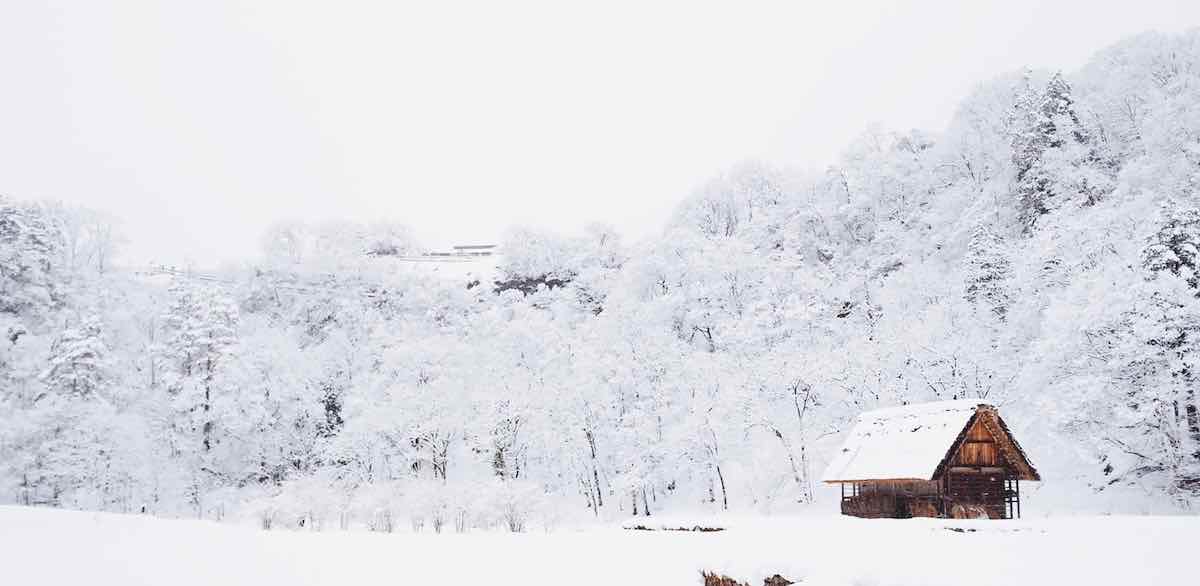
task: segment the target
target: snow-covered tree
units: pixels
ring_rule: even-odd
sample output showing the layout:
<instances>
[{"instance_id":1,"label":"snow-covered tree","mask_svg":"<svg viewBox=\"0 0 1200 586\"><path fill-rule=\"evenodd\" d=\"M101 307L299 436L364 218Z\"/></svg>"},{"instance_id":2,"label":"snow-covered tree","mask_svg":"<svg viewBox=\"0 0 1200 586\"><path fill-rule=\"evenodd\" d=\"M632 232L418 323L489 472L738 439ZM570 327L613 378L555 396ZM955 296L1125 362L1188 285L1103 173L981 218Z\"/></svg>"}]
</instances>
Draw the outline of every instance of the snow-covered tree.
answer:
<instances>
[{"instance_id":1,"label":"snow-covered tree","mask_svg":"<svg viewBox=\"0 0 1200 586\"><path fill-rule=\"evenodd\" d=\"M39 317L58 302L59 277L55 273L55 264L62 247L62 239L57 226L39 205L13 201L0 195L0 313L35 317Z\"/></svg>"},{"instance_id":2,"label":"snow-covered tree","mask_svg":"<svg viewBox=\"0 0 1200 586\"><path fill-rule=\"evenodd\" d=\"M1042 216L1067 205L1086 206L1093 205L1113 190L1116 163L1105 153L1105 149L1082 123L1077 113L1071 88L1062 73L1054 73L1036 103L1027 89L1020 91L1014 106L1013 143L1013 160L1016 167L1016 189L1022 224L1026 230L1032 229Z\"/></svg>"},{"instance_id":3,"label":"snow-covered tree","mask_svg":"<svg viewBox=\"0 0 1200 586\"><path fill-rule=\"evenodd\" d=\"M1011 302L1008 282L1011 271L1008 252L1002 239L988 225L981 225L974 230L969 241L965 261L966 268L965 299L971 303L984 308L1002 320Z\"/></svg>"},{"instance_id":4,"label":"snow-covered tree","mask_svg":"<svg viewBox=\"0 0 1200 586\"><path fill-rule=\"evenodd\" d=\"M65 327L51 345L48 369L40 376L48 392L81 399L90 399L102 394L109 382L108 349L104 338L102 325L97 317L90 316L83 319L78 325Z\"/></svg>"},{"instance_id":5,"label":"snow-covered tree","mask_svg":"<svg viewBox=\"0 0 1200 586\"><path fill-rule=\"evenodd\" d=\"M1169 216L1153 237L1144 254L1144 263L1147 269L1153 272L1165 271L1182 279L1200 295L1200 269L1197 265L1200 255L1200 209L1193 207L1183 207L1168 211Z\"/></svg>"}]
</instances>

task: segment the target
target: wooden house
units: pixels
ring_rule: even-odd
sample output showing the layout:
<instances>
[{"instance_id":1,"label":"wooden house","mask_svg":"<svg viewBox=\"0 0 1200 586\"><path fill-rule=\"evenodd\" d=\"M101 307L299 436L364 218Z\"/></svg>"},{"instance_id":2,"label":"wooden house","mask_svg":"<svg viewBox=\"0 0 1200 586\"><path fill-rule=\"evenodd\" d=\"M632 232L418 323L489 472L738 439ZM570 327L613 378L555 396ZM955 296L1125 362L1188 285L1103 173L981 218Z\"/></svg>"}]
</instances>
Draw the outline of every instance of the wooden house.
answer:
<instances>
[{"instance_id":1,"label":"wooden house","mask_svg":"<svg viewBox=\"0 0 1200 586\"><path fill-rule=\"evenodd\" d=\"M842 485L841 510L843 514L868 518L951 517L1020 518L1020 481L1040 481L1040 476L994 406L961 400L919 404L873 411L862 414L823 476L823 482Z\"/></svg>"}]
</instances>

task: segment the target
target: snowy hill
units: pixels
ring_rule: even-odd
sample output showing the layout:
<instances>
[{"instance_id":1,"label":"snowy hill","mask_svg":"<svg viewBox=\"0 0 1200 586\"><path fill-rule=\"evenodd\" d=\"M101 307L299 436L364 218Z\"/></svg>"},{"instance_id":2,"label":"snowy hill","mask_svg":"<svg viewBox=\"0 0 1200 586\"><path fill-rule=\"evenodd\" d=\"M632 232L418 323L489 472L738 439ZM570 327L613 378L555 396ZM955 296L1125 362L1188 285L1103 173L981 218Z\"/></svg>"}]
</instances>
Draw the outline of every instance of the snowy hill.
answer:
<instances>
[{"instance_id":1,"label":"snowy hill","mask_svg":"<svg viewBox=\"0 0 1200 586\"><path fill-rule=\"evenodd\" d=\"M927 131L868 128L828 169L804 173L751 162L718 173L680 205L661 233L640 243L623 242L613 228L597 225L573 236L516 228L498 245L504 253L479 265L406 262L429 251L395 223L282 223L264 236L260 263L204 279L175 274L156 287L108 266L120 240L102 216L46 203L0 199L0 502L210 519L249 519L275 527L438 527L530 529L563 521L599 524L672 512L783 514L834 503L817 478L864 411L935 401L977 399L997 407L1045 481L1029 489L1030 509L1050 514L1194 511L1200 504L1200 116L1200 30L1178 35L1144 34L1105 48L1080 70L999 72L960 104L948 128ZM1063 525L1067 535L1081 537L1083 525Z\"/></svg>"}]
</instances>

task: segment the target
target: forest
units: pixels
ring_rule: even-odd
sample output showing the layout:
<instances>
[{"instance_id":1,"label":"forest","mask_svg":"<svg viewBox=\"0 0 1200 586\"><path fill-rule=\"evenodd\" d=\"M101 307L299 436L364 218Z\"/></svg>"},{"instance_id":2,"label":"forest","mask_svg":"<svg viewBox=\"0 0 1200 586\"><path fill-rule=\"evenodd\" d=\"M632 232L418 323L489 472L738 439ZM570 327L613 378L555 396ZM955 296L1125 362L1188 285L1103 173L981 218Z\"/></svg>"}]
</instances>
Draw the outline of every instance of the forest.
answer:
<instances>
[{"instance_id":1,"label":"forest","mask_svg":"<svg viewBox=\"0 0 1200 586\"><path fill-rule=\"evenodd\" d=\"M979 84L939 132L869 127L827 168L814 172L750 161L716 174L682 203L655 237L627 243L612 226L594 225L581 235L518 227L507 233L493 281L446 279L397 260L427 250L403 223L280 223L267 231L253 261L209 271L153 275L121 263L121 226L103 211L3 196L0 210L0 503L212 519L253 519L264 526L446 530L493 526L507 530L689 510L779 512L826 498L817 479L857 415L867 409L943 399L976 399L999 406L1045 477L1042 501L1058 510L1194 510L1200 497L1200 30L1178 35L1147 33L1103 49L1078 71L1018 70Z\"/></svg>"}]
</instances>

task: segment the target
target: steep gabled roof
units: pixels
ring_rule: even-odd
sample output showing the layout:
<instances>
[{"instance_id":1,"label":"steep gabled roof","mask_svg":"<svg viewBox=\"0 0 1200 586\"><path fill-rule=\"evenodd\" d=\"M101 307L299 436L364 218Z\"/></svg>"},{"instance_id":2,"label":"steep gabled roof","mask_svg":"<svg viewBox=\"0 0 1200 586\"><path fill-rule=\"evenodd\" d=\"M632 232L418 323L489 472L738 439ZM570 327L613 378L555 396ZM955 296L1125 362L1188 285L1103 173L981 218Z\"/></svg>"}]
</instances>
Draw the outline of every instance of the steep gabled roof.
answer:
<instances>
[{"instance_id":1,"label":"steep gabled roof","mask_svg":"<svg viewBox=\"0 0 1200 586\"><path fill-rule=\"evenodd\" d=\"M875 480L931 480L938 476L964 440L967 432L979 414L985 418L985 424L998 441L1001 452L1022 479L1039 480L1037 473L993 407L969 399L918 404L877 410L863 413L847 437L843 447L827 468L822 478L823 482L845 482Z\"/></svg>"},{"instance_id":2,"label":"steep gabled roof","mask_svg":"<svg viewBox=\"0 0 1200 586\"><path fill-rule=\"evenodd\" d=\"M954 443L949 449L935 471L932 478L939 478L951 464L953 458L967 438L970 428L977 423L983 426L996 441L1001 457L1021 480L1041 481L1040 476L996 409L992 405L980 404Z\"/></svg>"}]
</instances>

